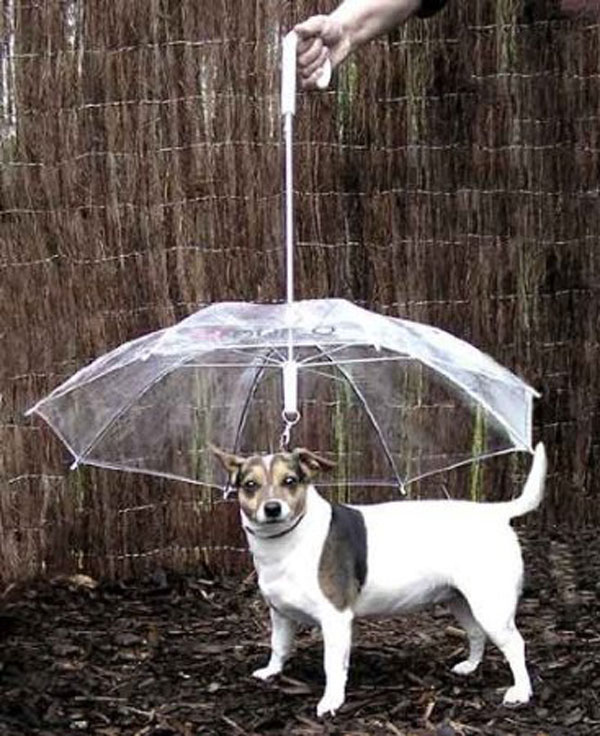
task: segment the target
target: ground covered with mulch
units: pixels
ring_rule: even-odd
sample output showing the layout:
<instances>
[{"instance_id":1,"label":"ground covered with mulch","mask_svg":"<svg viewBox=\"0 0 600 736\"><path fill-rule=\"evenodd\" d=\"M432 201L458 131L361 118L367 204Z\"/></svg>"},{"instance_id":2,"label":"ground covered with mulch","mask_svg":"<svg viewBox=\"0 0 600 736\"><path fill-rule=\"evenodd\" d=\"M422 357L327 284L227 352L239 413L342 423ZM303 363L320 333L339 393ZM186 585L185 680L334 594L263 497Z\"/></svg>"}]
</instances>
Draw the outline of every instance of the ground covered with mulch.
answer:
<instances>
[{"instance_id":1,"label":"ground covered with mulch","mask_svg":"<svg viewBox=\"0 0 600 736\"><path fill-rule=\"evenodd\" d=\"M253 578L218 580L204 572L184 577L158 572L145 581L98 585L84 577L38 583L5 598L0 605L0 735L92 733L105 736L199 734L388 734L399 736L498 734L568 736L600 734L600 538L592 531L578 534L525 535L524 553L529 574L517 621L528 643L528 658L536 697L531 705L510 710L499 705L511 676L499 652L489 645L481 670L465 679L450 673L450 667L463 656L465 642L453 619L441 609L392 621L358 622L345 705L334 719L318 720L314 712L323 687L321 638L311 629L300 633L297 654L282 676L264 684L248 676L268 658L268 617Z\"/></svg>"}]
</instances>

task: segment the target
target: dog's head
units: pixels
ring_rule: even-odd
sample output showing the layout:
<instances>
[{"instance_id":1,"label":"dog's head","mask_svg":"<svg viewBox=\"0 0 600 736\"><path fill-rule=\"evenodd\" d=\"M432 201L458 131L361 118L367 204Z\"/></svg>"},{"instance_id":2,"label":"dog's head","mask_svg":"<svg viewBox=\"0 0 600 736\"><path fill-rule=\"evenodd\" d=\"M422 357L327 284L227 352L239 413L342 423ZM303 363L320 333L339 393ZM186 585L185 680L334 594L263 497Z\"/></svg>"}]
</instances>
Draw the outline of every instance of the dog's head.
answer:
<instances>
[{"instance_id":1,"label":"dog's head","mask_svg":"<svg viewBox=\"0 0 600 736\"><path fill-rule=\"evenodd\" d=\"M228 473L231 486L237 490L241 510L253 529L270 525L280 525L274 529L285 529L293 525L305 512L307 491L316 473L334 467L334 463L308 450L299 448L289 452L282 452L270 455L256 455L244 457L228 453L215 447L210 447Z\"/></svg>"}]
</instances>

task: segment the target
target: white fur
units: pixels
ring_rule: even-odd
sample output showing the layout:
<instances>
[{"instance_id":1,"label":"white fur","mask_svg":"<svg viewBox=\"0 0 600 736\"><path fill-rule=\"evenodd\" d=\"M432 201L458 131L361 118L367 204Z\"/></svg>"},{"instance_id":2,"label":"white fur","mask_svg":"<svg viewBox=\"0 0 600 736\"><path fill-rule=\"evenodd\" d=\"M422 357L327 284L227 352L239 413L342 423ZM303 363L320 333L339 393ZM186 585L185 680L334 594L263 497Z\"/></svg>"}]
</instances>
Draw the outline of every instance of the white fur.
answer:
<instances>
[{"instance_id":1,"label":"white fur","mask_svg":"<svg viewBox=\"0 0 600 736\"><path fill-rule=\"evenodd\" d=\"M468 658L453 668L454 673L464 675L474 671L482 659L485 639L489 637L501 650L509 663L514 681L504 696L504 704L526 703L533 693L525 663L523 640L515 625L514 616L522 585L523 567L518 540L509 523L510 519L532 510L541 502L546 471L546 454L541 442L536 449L533 465L521 496L512 502L492 504L445 501L405 501L356 507L363 513L367 531L367 578L353 609L337 610L320 589L318 579L319 560L331 519L331 506L312 486L307 490L306 513L299 525L288 534L272 539L247 534L258 575L260 589L271 608L272 626L271 657L267 666L255 672L255 676L263 679L279 673L292 652L295 622L307 622L319 624L323 633L326 688L317 710L319 716L336 711L344 701L351 642L351 623L355 616L397 615L435 602L446 601L469 637L470 649ZM242 514L244 527L254 527Z\"/></svg>"}]
</instances>

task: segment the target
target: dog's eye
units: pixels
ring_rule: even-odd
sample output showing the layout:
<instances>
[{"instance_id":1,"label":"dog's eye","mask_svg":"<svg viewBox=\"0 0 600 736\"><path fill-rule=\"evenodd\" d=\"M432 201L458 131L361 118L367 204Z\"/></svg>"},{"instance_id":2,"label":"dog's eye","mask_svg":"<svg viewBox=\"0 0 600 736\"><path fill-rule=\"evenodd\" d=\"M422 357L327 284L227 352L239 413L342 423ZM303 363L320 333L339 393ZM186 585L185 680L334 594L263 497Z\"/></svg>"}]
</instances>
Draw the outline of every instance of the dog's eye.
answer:
<instances>
[{"instance_id":1,"label":"dog's eye","mask_svg":"<svg viewBox=\"0 0 600 736\"><path fill-rule=\"evenodd\" d=\"M251 493L257 490L258 486L258 484L255 480L249 479L243 483L244 490Z\"/></svg>"},{"instance_id":2,"label":"dog's eye","mask_svg":"<svg viewBox=\"0 0 600 736\"><path fill-rule=\"evenodd\" d=\"M298 481L298 480L295 476L289 475L283 479L283 485L288 487L292 487L296 485Z\"/></svg>"}]
</instances>

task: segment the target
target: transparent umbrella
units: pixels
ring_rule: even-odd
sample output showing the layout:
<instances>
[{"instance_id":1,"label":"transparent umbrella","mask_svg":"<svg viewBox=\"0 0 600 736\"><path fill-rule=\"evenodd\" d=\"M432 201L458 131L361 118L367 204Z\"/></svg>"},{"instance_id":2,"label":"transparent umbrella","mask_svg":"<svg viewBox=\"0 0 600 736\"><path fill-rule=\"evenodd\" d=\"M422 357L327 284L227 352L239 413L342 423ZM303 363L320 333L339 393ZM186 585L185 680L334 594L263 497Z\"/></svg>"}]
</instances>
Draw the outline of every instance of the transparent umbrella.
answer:
<instances>
[{"instance_id":1,"label":"transparent umbrella","mask_svg":"<svg viewBox=\"0 0 600 736\"><path fill-rule=\"evenodd\" d=\"M379 315L338 298L280 304L218 303L201 310L176 325L125 344L77 373L30 410L42 416L62 439L78 463L167 476L212 485L222 485L206 445L210 442L240 452L272 451L279 449L280 427L294 428L294 440L339 458L344 475L332 482L403 486L420 477L488 455L531 448L532 389L478 349L434 327Z\"/></svg>"},{"instance_id":2,"label":"transparent umbrella","mask_svg":"<svg viewBox=\"0 0 600 736\"><path fill-rule=\"evenodd\" d=\"M78 372L28 411L44 418L72 453L75 466L80 463L174 478L226 489L226 480L208 448L210 443L239 452L271 452L294 442L330 454L339 463L329 482L346 486L358 484L403 487L416 479L481 458L517 450L531 451L532 407L535 390L476 348L435 327L373 313L342 299L293 300L292 118L294 114L295 38L292 33L284 40L282 96L286 158L286 229L287 299L283 304L219 303L206 307L173 326L128 342Z\"/></svg>"}]
</instances>

